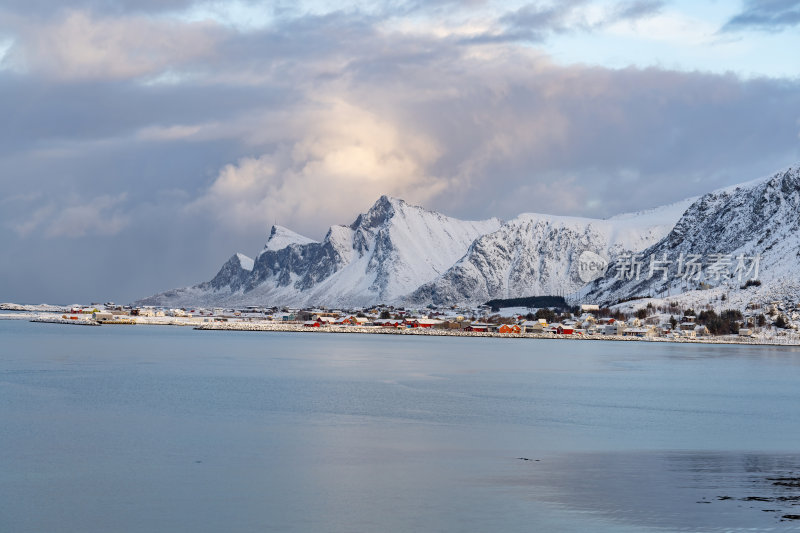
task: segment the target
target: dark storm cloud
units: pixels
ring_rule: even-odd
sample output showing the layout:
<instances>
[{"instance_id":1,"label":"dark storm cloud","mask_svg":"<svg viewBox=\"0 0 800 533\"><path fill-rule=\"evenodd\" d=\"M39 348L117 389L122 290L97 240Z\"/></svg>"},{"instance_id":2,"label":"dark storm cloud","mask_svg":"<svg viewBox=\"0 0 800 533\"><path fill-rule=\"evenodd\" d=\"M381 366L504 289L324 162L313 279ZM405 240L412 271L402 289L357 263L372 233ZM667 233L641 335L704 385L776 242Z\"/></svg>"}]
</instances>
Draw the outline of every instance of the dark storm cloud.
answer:
<instances>
[{"instance_id":1,"label":"dark storm cloud","mask_svg":"<svg viewBox=\"0 0 800 533\"><path fill-rule=\"evenodd\" d=\"M800 0L747 0L743 11L730 19L723 27L723 31L736 31L750 28L762 30L780 30L800 24Z\"/></svg>"}]
</instances>

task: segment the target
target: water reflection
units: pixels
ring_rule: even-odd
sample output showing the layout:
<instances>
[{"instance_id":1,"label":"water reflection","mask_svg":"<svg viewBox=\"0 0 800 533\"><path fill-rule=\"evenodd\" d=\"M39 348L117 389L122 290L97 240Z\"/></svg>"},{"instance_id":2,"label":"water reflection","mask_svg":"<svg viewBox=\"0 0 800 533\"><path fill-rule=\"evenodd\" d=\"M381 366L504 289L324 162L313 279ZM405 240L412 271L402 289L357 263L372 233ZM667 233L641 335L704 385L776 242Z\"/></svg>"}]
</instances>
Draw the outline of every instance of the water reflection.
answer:
<instances>
[{"instance_id":1,"label":"water reflection","mask_svg":"<svg viewBox=\"0 0 800 533\"><path fill-rule=\"evenodd\" d=\"M572 512L595 514L600 522L608 520L624 525L681 530L716 532L744 529L767 530L800 530L800 455L720 452L680 452L577 453L551 456L539 460L519 461L517 474L499 481L526 491L528 496Z\"/></svg>"}]
</instances>

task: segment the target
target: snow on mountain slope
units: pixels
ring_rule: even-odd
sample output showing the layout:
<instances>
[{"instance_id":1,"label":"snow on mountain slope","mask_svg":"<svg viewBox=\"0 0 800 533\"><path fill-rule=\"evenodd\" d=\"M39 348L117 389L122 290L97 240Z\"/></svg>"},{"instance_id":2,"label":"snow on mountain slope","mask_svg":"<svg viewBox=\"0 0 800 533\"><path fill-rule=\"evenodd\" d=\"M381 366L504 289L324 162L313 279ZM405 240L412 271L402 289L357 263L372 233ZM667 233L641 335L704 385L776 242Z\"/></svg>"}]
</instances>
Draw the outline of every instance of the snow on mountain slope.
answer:
<instances>
[{"instance_id":1,"label":"snow on mountain slope","mask_svg":"<svg viewBox=\"0 0 800 533\"><path fill-rule=\"evenodd\" d=\"M688 209L665 238L642 252L635 260L641 265L638 280L633 269L633 258L625 257L611 263L605 276L582 291L583 299L607 303L637 296L674 296L686 292L686 298L698 304L722 298L723 293L730 307L742 307L751 301L778 300L786 299L797 301L800 295L800 169L793 167L765 178L712 192L697 199ZM752 277L758 277L762 285L742 288L745 282ZM650 264L656 267L650 276ZM688 262L691 256L696 256L693 263Z\"/></svg>"},{"instance_id":2,"label":"snow on mountain slope","mask_svg":"<svg viewBox=\"0 0 800 533\"><path fill-rule=\"evenodd\" d=\"M239 262L240 267L244 270L248 271L252 271L254 264L254 260L246 255L237 252L236 256Z\"/></svg>"},{"instance_id":3,"label":"snow on mountain slope","mask_svg":"<svg viewBox=\"0 0 800 533\"><path fill-rule=\"evenodd\" d=\"M140 305L198 306L210 305L366 305L381 301L394 301L442 273L465 253L472 242L481 235L497 230L502 223L497 219L478 221L463 221L410 205L402 200L383 196L365 213L361 215L349 226L332 226L322 242L298 242L297 234L287 246L270 245L271 239L256 259L251 270L244 268L238 254L231 258L212 281L186 288L170 291L136 302ZM273 228L273 234L284 233Z\"/></svg>"},{"instance_id":4,"label":"snow on mountain slope","mask_svg":"<svg viewBox=\"0 0 800 533\"><path fill-rule=\"evenodd\" d=\"M302 245L316 242L314 240L301 235L281 226L273 225L267 242L264 247L263 251L276 251L284 248L292 244L297 244Z\"/></svg>"},{"instance_id":5,"label":"snow on mountain slope","mask_svg":"<svg viewBox=\"0 0 800 533\"><path fill-rule=\"evenodd\" d=\"M692 199L647 211L620 215L606 220L533 214L523 214L505 224L496 232L482 236L473 243L466 255L441 276L418 289L408 298L409 302L444 304L484 302L494 298L506 298L530 295L563 294L578 290L584 283L578 276L576 262L581 253L588 250L608 259L626 251L640 251L653 244L666 235L690 203Z\"/></svg>"}]
</instances>

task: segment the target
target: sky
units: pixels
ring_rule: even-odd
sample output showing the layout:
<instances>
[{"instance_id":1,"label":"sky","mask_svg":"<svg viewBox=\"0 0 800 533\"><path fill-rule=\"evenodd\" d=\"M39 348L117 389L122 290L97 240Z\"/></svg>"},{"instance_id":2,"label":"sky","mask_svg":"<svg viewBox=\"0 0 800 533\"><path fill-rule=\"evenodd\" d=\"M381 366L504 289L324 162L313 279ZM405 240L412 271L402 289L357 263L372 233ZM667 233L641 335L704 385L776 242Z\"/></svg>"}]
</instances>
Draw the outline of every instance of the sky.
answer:
<instances>
[{"instance_id":1,"label":"sky","mask_svg":"<svg viewBox=\"0 0 800 533\"><path fill-rule=\"evenodd\" d=\"M331 224L349 224L385 193L461 219L512 218L524 212L603 217L657 206L773 173L800 160L800 0L561 0L348 0L342 1L60 0L3 0L0 15L0 300L28 303L128 302L168 289L209 280L232 253L258 254L274 222L320 240Z\"/></svg>"}]
</instances>

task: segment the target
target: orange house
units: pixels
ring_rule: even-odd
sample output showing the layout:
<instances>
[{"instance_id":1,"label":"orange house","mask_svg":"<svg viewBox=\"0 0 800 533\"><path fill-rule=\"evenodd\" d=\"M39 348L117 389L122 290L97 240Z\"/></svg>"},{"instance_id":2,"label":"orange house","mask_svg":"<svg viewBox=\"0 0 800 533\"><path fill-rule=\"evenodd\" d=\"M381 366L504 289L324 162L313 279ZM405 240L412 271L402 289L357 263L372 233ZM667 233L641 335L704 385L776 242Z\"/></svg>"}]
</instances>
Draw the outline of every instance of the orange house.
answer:
<instances>
[{"instance_id":1,"label":"orange house","mask_svg":"<svg viewBox=\"0 0 800 533\"><path fill-rule=\"evenodd\" d=\"M521 328L520 326L515 324L511 325L507 324L503 324L503 325L499 327L498 332L501 333L517 333L515 334L521 333Z\"/></svg>"}]
</instances>

